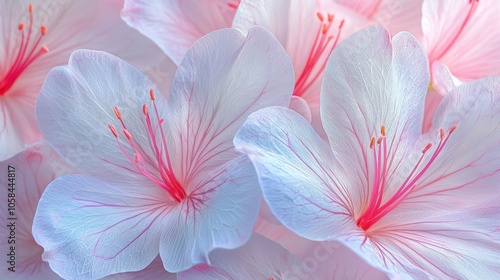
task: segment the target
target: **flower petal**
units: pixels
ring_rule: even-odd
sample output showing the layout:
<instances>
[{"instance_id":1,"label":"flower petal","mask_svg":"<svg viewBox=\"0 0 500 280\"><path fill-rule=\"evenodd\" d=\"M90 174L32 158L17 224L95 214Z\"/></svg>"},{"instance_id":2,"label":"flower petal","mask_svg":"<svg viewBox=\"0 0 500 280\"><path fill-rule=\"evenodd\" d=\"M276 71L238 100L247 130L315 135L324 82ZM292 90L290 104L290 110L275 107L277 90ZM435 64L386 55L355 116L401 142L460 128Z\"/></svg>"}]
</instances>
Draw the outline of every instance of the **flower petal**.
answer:
<instances>
[{"instance_id":1,"label":"flower petal","mask_svg":"<svg viewBox=\"0 0 500 280\"><path fill-rule=\"evenodd\" d=\"M295 111L301 115L309 122L311 122L311 112L309 106L305 100L300 97L296 96L292 96L290 103L289 108Z\"/></svg>"},{"instance_id":2,"label":"flower petal","mask_svg":"<svg viewBox=\"0 0 500 280\"><path fill-rule=\"evenodd\" d=\"M66 279L96 279L115 273L141 270L148 266L158 254L161 233L166 230L166 226L163 222L164 217L171 209L166 201L167 193L160 188L152 185L143 183L141 187L126 185L111 185L89 177L77 175L66 175L55 180L48 186L41 199L34 219L33 230L33 235L37 243L44 247L43 258L57 274Z\"/></svg>"},{"instance_id":3,"label":"flower petal","mask_svg":"<svg viewBox=\"0 0 500 280\"><path fill-rule=\"evenodd\" d=\"M371 20L376 22L385 26L390 30L391 34L395 34L399 32L406 31L412 33L416 38L421 39L422 35L421 21L422 17L422 8L423 0L397 0L399 1L391 0L378 0L379 4L376 11L370 18ZM377 2L375 1L366 1L369 2Z\"/></svg>"},{"instance_id":4,"label":"flower petal","mask_svg":"<svg viewBox=\"0 0 500 280\"><path fill-rule=\"evenodd\" d=\"M198 266L179 274L179 279L273 279L317 279L310 274L305 264L298 258L276 243L258 234L253 234L249 241L242 247L232 250L225 250L221 249L215 250L210 254L211 266L213 267Z\"/></svg>"},{"instance_id":5,"label":"flower petal","mask_svg":"<svg viewBox=\"0 0 500 280\"><path fill-rule=\"evenodd\" d=\"M500 55L498 51L500 47L500 23L497 19L500 10L500 6L496 0L464 1L445 0L441 1L425 0L423 6L422 28L424 35L424 41L431 63L439 59L448 66L452 74L461 80L468 81L494 75L500 75L500 71L497 66L500 62Z\"/></svg>"},{"instance_id":6,"label":"flower petal","mask_svg":"<svg viewBox=\"0 0 500 280\"><path fill-rule=\"evenodd\" d=\"M11 158L0 162L0 169L6 173L0 179L0 195L5 198L5 210L0 213L0 217L6 223L1 232L5 238L0 241L0 247L5 254L11 254L10 246L15 246L14 262L10 263L8 257L1 267L8 275L9 279L60 279L41 258L43 250L35 241L31 232L33 220L39 199L48 184L54 179L64 174L74 172L72 168L67 165L46 142L37 142ZM13 267L16 271L12 273L7 271L8 267ZM13 228L9 227L13 222ZM15 239L7 238L11 236Z\"/></svg>"},{"instance_id":7,"label":"flower petal","mask_svg":"<svg viewBox=\"0 0 500 280\"><path fill-rule=\"evenodd\" d=\"M108 280L133 280L152 279L173 280L177 280L178 278L177 274L170 273L165 270L163 266L163 263L159 255L154 261L143 270L135 272L130 272L114 275L104 279L112 278Z\"/></svg>"},{"instance_id":8,"label":"flower petal","mask_svg":"<svg viewBox=\"0 0 500 280\"><path fill-rule=\"evenodd\" d=\"M437 195L440 201L448 200L455 208L458 201L463 201L463 205L478 203L483 199L487 199L492 192L496 192L497 183L500 178L500 124L498 118L500 111L500 78L487 78L465 84L454 89L444 97L440 105L436 110L433 121L433 129L423 137L424 141L428 139L437 138L439 134L438 129L442 127L446 131L453 126L457 128L451 133L448 141L425 174L411 197L430 196Z\"/></svg>"},{"instance_id":9,"label":"flower petal","mask_svg":"<svg viewBox=\"0 0 500 280\"><path fill-rule=\"evenodd\" d=\"M251 235L252 229L258 216L260 203L262 197L257 185L257 179L251 162L243 155L236 159L225 164L211 173L191 187L194 191L169 216L165 222L168 226L162 235L162 239L160 243L160 254L163 260L165 269L172 272L178 272L187 269L196 264L209 262L208 254L215 248L223 248L232 249L243 245Z\"/></svg>"},{"instance_id":10,"label":"flower petal","mask_svg":"<svg viewBox=\"0 0 500 280\"><path fill-rule=\"evenodd\" d=\"M114 124L119 130L121 126L112 109L116 106L121 109L121 113L128 130L134 134L134 140L150 154L154 154L151 147L147 129L143 122L142 105L151 103L149 89L155 87L144 75L130 65L120 59L103 52L80 50L74 52L70 58L68 66L57 67L49 73L43 86L36 104L36 113L38 122L44 138L53 145L60 154L78 168L87 173L109 182L115 180L128 184L139 183L145 178L132 170L136 169L119 149L114 136L108 128L108 124ZM165 115L166 101L157 93L156 101L161 115ZM120 129L120 143L126 143L123 147L129 154L134 155Z\"/></svg>"},{"instance_id":11,"label":"flower petal","mask_svg":"<svg viewBox=\"0 0 500 280\"><path fill-rule=\"evenodd\" d=\"M372 178L373 165L370 149L370 142L373 137L378 138L381 134L381 125L387 129L388 148L393 164L389 166L388 176L401 176L394 170L405 161L405 155L413 151L413 147L421 133L425 95L429 84L429 73L426 55L421 46L411 34L403 32L396 35L392 41L386 28L379 26L372 26L353 35L340 44L332 53L328 62L322 87L321 115L323 124L332 148L341 163L358 174L355 186L366 186L368 178Z\"/></svg>"},{"instance_id":12,"label":"flower petal","mask_svg":"<svg viewBox=\"0 0 500 280\"><path fill-rule=\"evenodd\" d=\"M179 67L172 84L169 107L169 112L172 112L170 137L180 146L172 151L172 156L180 161L174 168L181 181L186 181L197 176L203 177L204 172L208 172L239 155L233 148L232 139L237 130L249 114L259 109L269 106L288 106L293 88L293 72L290 60L277 40L267 31L260 27L253 27L246 37L240 31L233 29L226 29L213 32L196 42L186 55L185 59Z\"/></svg>"},{"instance_id":13,"label":"flower petal","mask_svg":"<svg viewBox=\"0 0 500 280\"><path fill-rule=\"evenodd\" d=\"M237 149L247 154L254 164L264 196L276 218L297 234L313 240L327 240L335 237L340 233L351 229L356 226L352 221L349 206L351 202L348 197L344 196L344 192L348 192L333 174L332 170L337 170L332 154L327 144L315 131L307 121L295 112L284 108L274 107L261 110L251 115L236 135L234 142Z\"/></svg>"},{"instance_id":14,"label":"flower petal","mask_svg":"<svg viewBox=\"0 0 500 280\"><path fill-rule=\"evenodd\" d=\"M230 27L236 9L230 6L230 1L226 0L219 0L199 1L191 0L181 1L177 0L157 1L154 2L142 0L126 0L122 14L123 19L131 26L150 38L178 65L179 65L190 46L198 39L214 30Z\"/></svg>"}]
</instances>

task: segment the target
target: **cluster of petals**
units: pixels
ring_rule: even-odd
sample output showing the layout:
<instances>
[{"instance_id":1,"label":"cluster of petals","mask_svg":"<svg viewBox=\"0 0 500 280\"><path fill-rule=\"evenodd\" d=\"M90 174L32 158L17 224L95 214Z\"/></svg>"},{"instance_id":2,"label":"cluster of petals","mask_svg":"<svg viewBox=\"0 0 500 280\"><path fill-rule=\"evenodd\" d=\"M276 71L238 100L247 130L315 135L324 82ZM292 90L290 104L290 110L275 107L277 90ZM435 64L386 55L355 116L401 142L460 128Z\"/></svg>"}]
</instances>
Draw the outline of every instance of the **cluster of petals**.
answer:
<instances>
[{"instance_id":1,"label":"cluster of petals","mask_svg":"<svg viewBox=\"0 0 500 280\"><path fill-rule=\"evenodd\" d=\"M0 188L2 221L15 221L15 248L11 237L0 240L2 252L16 252L15 266L5 261L1 267L11 279L102 279L113 280L158 279L176 280L235 279L496 279L500 274L500 76L500 21L498 0L92 0L4 0L0 5L0 147L0 178Z\"/></svg>"}]
</instances>

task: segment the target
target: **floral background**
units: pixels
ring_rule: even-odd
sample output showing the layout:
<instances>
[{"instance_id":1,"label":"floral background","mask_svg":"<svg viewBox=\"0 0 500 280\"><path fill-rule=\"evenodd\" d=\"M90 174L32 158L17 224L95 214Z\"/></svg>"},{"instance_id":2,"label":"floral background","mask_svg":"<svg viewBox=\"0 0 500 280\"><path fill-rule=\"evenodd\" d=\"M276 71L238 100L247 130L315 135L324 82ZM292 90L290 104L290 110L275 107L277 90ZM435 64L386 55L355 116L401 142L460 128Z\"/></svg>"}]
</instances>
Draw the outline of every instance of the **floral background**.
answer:
<instances>
[{"instance_id":1,"label":"floral background","mask_svg":"<svg viewBox=\"0 0 500 280\"><path fill-rule=\"evenodd\" d=\"M260 0L4 0L0 2L0 130L0 217L1 279L367 279L496 279L500 277L500 23L500 2L493 0Z\"/></svg>"}]
</instances>

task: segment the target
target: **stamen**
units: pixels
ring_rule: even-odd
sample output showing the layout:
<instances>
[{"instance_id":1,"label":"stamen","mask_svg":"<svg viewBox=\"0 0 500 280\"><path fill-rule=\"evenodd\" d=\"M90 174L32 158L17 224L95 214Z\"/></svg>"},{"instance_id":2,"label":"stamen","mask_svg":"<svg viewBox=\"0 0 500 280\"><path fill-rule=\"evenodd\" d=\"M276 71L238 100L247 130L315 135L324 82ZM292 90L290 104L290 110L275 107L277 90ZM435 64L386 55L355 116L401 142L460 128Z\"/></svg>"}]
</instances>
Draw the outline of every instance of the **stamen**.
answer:
<instances>
[{"instance_id":1,"label":"stamen","mask_svg":"<svg viewBox=\"0 0 500 280\"><path fill-rule=\"evenodd\" d=\"M13 61L6 62L11 64L4 65L7 69L5 76L0 77L0 96L4 95L13 85L18 78L28 67L32 63L42 55L48 52L50 50L45 46L40 44L42 37L47 34L47 28L43 24L40 28L40 33L36 37L34 33L34 26L33 5L29 3L28 8L29 16L29 20L26 31L26 23L21 23L16 27L20 33L20 41L17 47L13 49L18 53L8 53L8 56L14 58Z\"/></svg>"},{"instance_id":2,"label":"stamen","mask_svg":"<svg viewBox=\"0 0 500 280\"><path fill-rule=\"evenodd\" d=\"M393 195L383 203L383 195L388 174L387 163L389 156L387 152L386 130L383 124L380 131L382 136L377 139L378 149L374 149L376 137L372 137L370 143L370 147L373 151L374 171L374 177L370 201L366 208L357 220L357 225L364 230L368 230L372 226L401 203L414 189L418 181L425 173L433 163L444 147L453 131L456 129L456 124L451 126L447 135L444 129L439 129L439 143L432 154L424 165L425 154L433 147L432 143L428 143L422 150L422 154L409 174L401 185Z\"/></svg>"},{"instance_id":3,"label":"stamen","mask_svg":"<svg viewBox=\"0 0 500 280\"><path fill-rule=\"evenodd\" d=\"M325 53L328 54L335 48L339 39L344 20L341 21L336 33L331 34L333 22L335 18L333 14L328 14L325 16L322 12L317 12L316 16L319 21L319 26L310 51L308 55L307 60L301 73L297 79L295 85L294 95L299 96L305 93L308 88L321 76L326 66L326 60Z\"/></svg>"},{"instance_id":4,"label":"stamen","mask_svg":"<svg viewBox=\"0 0 500 280\"><path fill-rule=\"evenodd\" d=\"M132 134L126 127L121 111L117 107L113 107L113 111L122 126L123 133L134 153L134 156L129 155L120 142L118 133L114 125L110 124L108 127L116 139L119 150L122 152L129 162L133 164L139 173L146 177L152 182L166 191L175 202L180 202L185 199L187 195L183 187L177 180L174 174L168 150L167 143L162 126L164 119L159 117L158 109L155 102L155 97L154 90L150 89L150 98L153 105L156 122L153 124L147 104L143 104L142 111L145 118L143 122L149 138L151 146L146 148L152 148L154 153L153 157L145 152L145 149L139 145L139 143L134 141ZM160 131L159 136L156 130ZM157 138L161 139L158 142Z\"/></svg>"},{"instance_id":5,"label":"stamen","mask_svg":"<svg viewBox=\"0 0 500 280\"><path fill-rule=\"evenodd\" d=\"M118 134L116 129L114 125L113 124L109 124L109 126L108 126L110 130L115 137L116 139L118 136Z\"/></svg>"},{"instance_id":6,"label":"stamen","mask_svg":"<svg viewBox=\"0 0 500 280\"><path fill-rule=\"evenodd\" d=\"M122 116L120 110L116 107L114 107L113 110L118 120L122 120Z\"/></svg>"}]
</instances>

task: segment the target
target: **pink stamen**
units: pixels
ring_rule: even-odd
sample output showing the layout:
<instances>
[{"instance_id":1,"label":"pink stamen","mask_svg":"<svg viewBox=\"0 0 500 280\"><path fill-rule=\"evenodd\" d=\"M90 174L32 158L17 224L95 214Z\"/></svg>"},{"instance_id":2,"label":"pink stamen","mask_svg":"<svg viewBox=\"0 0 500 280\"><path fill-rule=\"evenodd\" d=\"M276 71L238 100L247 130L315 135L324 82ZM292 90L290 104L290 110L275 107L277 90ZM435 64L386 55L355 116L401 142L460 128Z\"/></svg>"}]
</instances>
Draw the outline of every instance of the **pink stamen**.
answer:
<instances>
[{"instance_id":1,"label":"pink stamen","mask_svg":"<svg viewBox=\"0 0 500 280\"><path fill-rule=\"evenodd\" d=\"M134 153L132 157L126 152L121 143L115 126L111 124L108 127L116 139L116 142L120 150L125 156L129 162L133 164L140 173L146 177L152 182L166 191L176 202L180 202L185 199L187 195L184 189L175 177L171 163L166 140L162 126L165 120L160 118L156 104L154 90L150 89L150 98L153 104L156 121L154 125L149 112L147 104L142 105L142 111L145 118L144 122L155 157L153 158L149 157L139 145L135 142L133 137L129 130L127 129L120 110L116 107L112 108L122 127L123 133ZM160 143L157 139L158 135L155 132L156 128L160 130Z\"/></svg>"},{"instance_id":2,"label":"pink stamen","mask_svg":"<svg viewBox=\"0 0 500 280\"><path fill-rule=\"evenodd\" d=\"M418 181L422 177L432 164L445 146L451 135L456 128L456 125L451 125L447 135L443 128L439 130L439 143L430 157L424 165L425 156L433 146L430 142L422 149L422 153L419 159L402 184L392 196L383 203L383 197L386 180L388 174L387 165L389 157L387 150L387 144L385 126L380 127L382 136L376 142L373 136L370 141L370 148L373 152L374 166L374 176L371 196L368 206L357 220L357 225L364 230L367 230L387 214L395 208L412 192Z\"/></svg>"},{"instance_id":3,"label":"pink stamen","mask_svg":"<svg viewBox=\"0 0 500 280\"><path fill-rule=\"evenodd\" d=\"M32 31L34 26L33 17L33 4L28 4L29 18L28 29L26 33L25 30L26 24L20 23L17 28L20 33L21 31L21 40L14 60L11 66L2 66L8 69L4 77L1 78L0 83L0 96L4 95L13 85L18 78L28 67L32 63L42 55L50 50L46 46L40 45L43 36L47 35L47 29L44 25L40 27L40 32L36 38L32 39L35 35Z\"/></svg>"},{"instance_id":4,"label":"pink stamen","mask_svg":"<svg viewBox=\"0 0 500 280\"><path fill-rule=\"evenodd\" d=\"M326 65L326 59L322 59L320 63L320 58L326 53L330 54L337 44L340 34L345 21L343 19L338 26L336 35L331 35L330 33L334 19L334 14L327 14L326 18L321 12L315 13L320 23L315 37L313 45L308 55L306 63L300 75L297 79L295 85L294 95L299 96L303 95L306 90L318 79L323 72Z\"/></svg>"}]
</instances>

